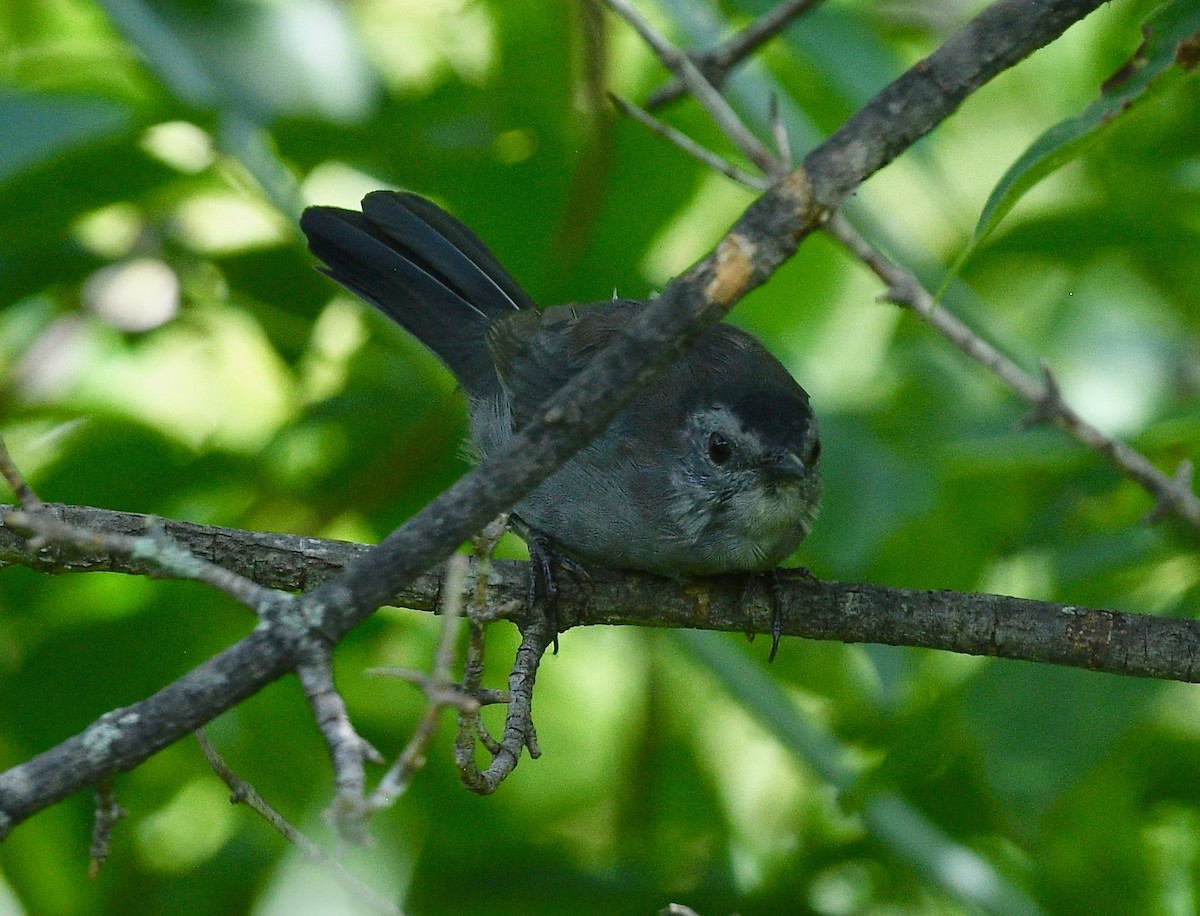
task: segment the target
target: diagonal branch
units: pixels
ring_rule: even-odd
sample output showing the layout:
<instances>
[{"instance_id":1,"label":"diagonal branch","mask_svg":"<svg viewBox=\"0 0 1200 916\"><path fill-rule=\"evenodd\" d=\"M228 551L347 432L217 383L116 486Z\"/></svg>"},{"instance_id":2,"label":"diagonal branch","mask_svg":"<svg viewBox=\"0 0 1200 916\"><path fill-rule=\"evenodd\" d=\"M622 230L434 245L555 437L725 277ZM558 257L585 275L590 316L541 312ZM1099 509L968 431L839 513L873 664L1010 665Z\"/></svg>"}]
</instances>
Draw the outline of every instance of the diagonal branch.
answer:
<instances>
[{"instance_id":1,"label":"diagonal branch","mask_svg":"<svg viewBox=\"0 0 1200 916\"><path fill-rule=\"evenodd\" d=\"M41 508L43 504L41 500L32 489L12 459L3 440L0 438L0 474L5 480L20 504L26 511L35 512Z\"/></svg>"},{"instance_id":2,"label":"diagonal branch","mask_svg":"<svg viewBox=\"0 0 1200 916\"><path fill-rule=\"evenodd\" d=\"M769 182L761 176L745 171L717 154L705 148L680 131L664 123L638 106L618 96L610 94L610 99L622 114L637 121L704 165L725 175L734 181L754 190L763 191L769 187Z\"/></svg>"},{"instance_id":3,"label":"diagonal branch","mask_svg":"<svg viewBox=\"0 0 1200 916\"><path fill-rule=\"evenodd\" d=\"M689 55L709 83L720 90L732 70L763 45L784 30L801 15L818 5L822 0L784 0L746 27L709 51ZM652 111L677 99L690 90L678 77L653 93L645 106Z\"/></svg>"},{"instance_id":4,"label":"diagonal branch","mask_svg":"<svg viewBox=\"0 0 1200 916\"><path fill-rule=\"evenodd\" d=\"M300 851L305 858L328 869L339 882L371 909L387 916L404 916L400 909L382 897L292 824L262 797L252 785L237 775L222 757L203 731L197 730L195 736L208 763L230 790L232 802L245 804Z\"/></svg>"},{"instance_id":5,"label":"diagonal branch","mask_svg":"<svg viewBox=\"0 0 1200 916\"><path fill-rule=\"evenodd\" d=\"M887 285L886 298L918 315L966 355L990 371L1015 394L1033 407L1034 422L1053 422L1082 444L1103 456L1122 473L1146 489L1157 500L1153 514L1171 511L1193 526L1200 529L1200 501L1192 489L1190 463L1185 460L1173 478L1160 470L1138 451L1122 441L1108 435L1082 417L1064 400L1048 367L1043 365L1041 380L1034 377L973 331L954 314L941 306L910 271L892 263L855 229L840 213L830 220L827 231L861 260Z\"/></svg>"},{"instance_id":6,"label":"diagonal branch","mask_svg":"<svg viewBox=\"0 0 1200 916\"><path fill-rule=\"evenodd\" d=\"M816 201L835 208L861 183L863 175L869 175L882 168L957 109L965 99L999 73L1055 39L1102 4L1105 0L1001 0L987 7L947 39L937 50L896 79L807 156L803 165L811 177Z\"/></svg>"},{"instance_id":7,"label":"diagonal branch","mask_svg":"<svg viewBox=\"0 0 1200 916\"><path fill-rule=\"evenodd\" d=\"M684 52L655 31L629 0L603 0L607 5L631 25L711 116L722 130L765 176L777 177L780 173L780 163L744 123L718 90Z\"/></svg>"}]
</instances>

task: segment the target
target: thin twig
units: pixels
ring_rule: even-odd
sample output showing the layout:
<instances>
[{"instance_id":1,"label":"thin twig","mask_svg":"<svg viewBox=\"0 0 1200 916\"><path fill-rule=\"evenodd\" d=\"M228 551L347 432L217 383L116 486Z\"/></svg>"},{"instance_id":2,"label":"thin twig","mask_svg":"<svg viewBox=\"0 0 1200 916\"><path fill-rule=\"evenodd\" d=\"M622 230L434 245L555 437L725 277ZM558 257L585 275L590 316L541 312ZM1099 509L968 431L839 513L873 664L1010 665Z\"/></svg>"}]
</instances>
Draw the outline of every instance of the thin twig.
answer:
<instances>
[{"instance_id":1,"label":"thin twig","mask_svg":"<svg viewBox=\"0 0 1200 916\"><path fill-rule=\"evenodd\" d=\"M330 646L314 637L307 641L296 672L312 709L318 726L328 746L335 776L336 795L325 814L341 836L358 844L366 843L365 819L369 813L365 803L365 762L384 763L382 755L356 731L350 719L344 699L334 684Z\"/></svg>"},{"instance_id":2,"label":"thin twig","mask_svg":"<svg viewBox=\"0 0 1200 916\"><path fill-rule=\"evenodd\" d=\"M469 784L478 781L478 772L475 762L476 743L482 744L493 757L499 752L499 744L491 735L484 724L478 710L472 711L461 710L459 717L455 743L455 762L464 781ZM481 685L484 669L486 638L486 627L474 618L469 621L468 645L464 666L463 689L467 694L478 698L486 693L494 695L499 703L507 703L511 699L506 692L485 690Z\"/></svg>"},{"instance_id":3,"label":"thin twig","mask_svg":"<svg viewBox=\"0 0 1200 916\"><path fill-rule=\"evenodd\" d=\"M536 614L526 623L509 681L510 689L503 699L509 704L503 737L499 742L489 733L477 710L460 712L458 730L455 742L455 760L464 786L480 794L490 794L516 767L523 749L527 747L532 758L540 756L532 714L532 690L538 664L551 638L547 621L543 615ZM480 620L487 612L491 557L506 524L506 515L484 530L474 543L477 560L476 587L473 598L471 627L463 686L469 694L479 697L491 693L481 687L484 664L485 631ZM477 743L482 745L493 758L486 770L480 771L475 759Z\"/></svg>"},{"instance_id":4,"label":"thin twig","mask_svg":"<svg viewBox=\"0 0 1200 916\"><path fill-rule=\"evenodd\" d=\"M884 298L910 310L922 318L965 354L989 370L1017 395L1034 407L1029 419L1034 422L1052 421L1081 443L1107 459L1123 474L1147 490L1156 500L1150 520L1169 510L1196 528L1200 528L1200 502L1192 488L1192 467L1189 461L1182 461L1173 477L1158 469L1143 455L1124 442L1106 434L1084 419L1066 403L1048 366L1042 363L1040 379L1028 373L1007 356L982 338L934 298L921 284L912 272L891 262L857 231L843 215L837 213L826 226L828 233L846 247L888 285Z\"/></svg>"},{"instance_id":5,"label":"thin twig","mask_svg":"<svg viewBox=\"0 0 1200 916\"><path fill-rule=\"evenodd\" d=\"M778 178L784 173L781 164L744 123L740 117L685 53L657 32L628 0L603 0L609 7L629 23L655 52L667 68L677 75L687 88L735 145L769 178Z\"/></svg>"},{"instance_id":6,"label":"thin twig","mask_svg":"<svg viewBox=\"0 0 1200 916\"><path fill-rule=\"evenodd\" d=\"M245 804L258 814L275 830L298 849L307 859L328 869L340 883L373 909L389 916L404 916L401 909L381 896L347 869L327 852L308 838L262 798L253 786L234 773L202 731L197 729L195 736L210 766L232 792L231 802Z\"/></svg>"},{"instance_id":7,"label":"thin twig","mask_svg":"<svg viewBox=\"0 0 1200 916\"><path fill-rule=\"evenodd\" d=\"M442 624L432 674L418 683L425 691L429 704L407 745L367 800L366 809L372 813L391 804L406 791L416 773L424 767L429 749L444 711L448 707L477 711L480 704L450 679L459 630L469 565L466 556L456 553L447 561L442 589Z\"/></svg>"},{"instance_id":8,"label":"thin twig","mask_svg":"<svg viewBox=\"0 0 1200 916\"><path fill-rule=\"evenodd\" d=\"M438 678L415 669L391 666L383 666L364 670L364 674L371 676L390 677L405 681L419 688L431 702L441 706L470 711L474 711L485 705L507 702L507 696L501 691L482 691L482 699L470 694L457 682Z\"/></svg>"},{"instance_id":9,"label":"thin twig","mask_svg":"<svg viewBox=\"0 0 1200 916\"><path fill-rule=\"evenodd\" d=\"M109 853L112 834L117 823L129 813L116 801L112 778L106 778L95 786L95 811L92 840L90 845L88 874L91 879L98 876L101 868Z\"/></svg>"},{"instance_id":10,"label":"thin twig","mask_svg":"<svg viewBox=\"0 0 1200 916\"><path fill-rule=\"evenodd\" d=\"M2 438L0 438L0 472L6 480L21 506L28 512L35 512L41 509L44 504L29 485L11 457Z\"/></svg>"},{"instance_id":11,"label":"thin twig","mask_svg":"<svg viewBox=\"0 0 1200 916\"><path fill-rule=\"evenodd\" d=\"M693 61L712 85L720 90L732 70L746 58L764 44L787 28L795 19L818 4L822 0L785 0L743 29L709 51L690 55ZM687 87L682 81L676 78L652 94L647 103L647 109L653 110L678 98L687 92Z\"/></svg>"},{"instance_id":12,"label":"thin twig","mask_svg":"<svg viewBox=\"0 0 1200 916\"><path fill-rule=\"evenodd\" d=\"M503 513L473 539L473 548L476 560L475 586L469 611L469 631L462 685L468 695L479 697L484 691L482 684L485 657L486 631L483 618L488 615L490 578L494 551L508 525L509 513ZM454 759L462 781L468 787L482 784L482 775L476 763L476 745L480 743L493 758L500 752L500 743L492 738L478 710L460 710L454 745ZM511 697L504 692L502 702L508 703Z\"/></svg>"},{"instance_id":13,"label":"thin twig","mask_svg":"<svg viewBox=\"0 0 1200 916\"><path fill-rule=\"evenodd\" d=\"M469 611L469 631L467 655L464 665L463 686L465 691L479 701L480 706L510 703L508 691L482 687L485 653L485 624L499 618L511 602L498 602L492 608L491 593L491 577L494 552L509 525L510 512L503 512L472 540L476 566L475 586ZM491 736L478 711L474 715L460 713L455 752L456 763L461 759L459 744L463 737L464 722L470 721L470 741L478 740L493 756L499 751L499 743Z\"/></svg>"},{"instance_id":14,"label":"thin twig","mask_svg":"<svg viewBox=\"0 0 1200 916\"><path fill-rule=\"evenodd\" d=\"M789 135L783 118L778 96L772 92L770 98L768 116L772 134L775 141L778 154L784 168L790 171L794 166L794 158Z\"/></svg>"},{"instance_id":15,"label":"thin twig","mask_svg":"<svg viewBox=\"0 0 1200 916\"><path fill-rule=\"evenodd\" d=\"M727 70L751 54L790 25L798 17L817 5L821 0L785 0L717 47L709 54L722 69Z\"/></svg>"},{"instance_id":16,"label":"thin twig","mask_svg":"<svg viewBox=\"0 0 1200 916\"><path fill-rule=\"evenodd\" d=\"M744 170L699 144L683 133L659 120L642 108L610 92L609 98L623 114L637 121L704 165L717 171L736 182L757 191L767 190L769 182L762 177Z\"/></svg>"},{"instance_id":17,"label":"thin twig","mask_svg":"<svg viewBox=\"0 0 1200 916\"><path fill-rule=\"evenodd\" d=\"M1189 459L1182 459L1177 466L1175 474L1169 478L1171 487L1169 492L1175 496L1195 500L1194 483L1194 463ZM1143 520L1145 524L1155 524L1167 515L1173 512L1180 513L1177 507L1170 499L1164 499L1162 495L1156 493L1158 497L1155 504L1145 516Z\"/></svg>"},{"instance_id":18,"label":"thin twig","mask_svg":"<svg viewBox=\"0 0 1200 916\"><path fill-rule=\"evenodd\" d=\"M464 784L471 790L484 795L493 793L500 784L518 765L522 752L527 749L531 758L537 759L541 754L532 717L533 690L540 661L551 642L550 627L542 614L530 614L522 633L522 642L518 648L509 680L510 697L503 735L494 754L491 764L482 772L471 768L470 779L465 771L462 775Z\"/></svg>"}]
</instances>

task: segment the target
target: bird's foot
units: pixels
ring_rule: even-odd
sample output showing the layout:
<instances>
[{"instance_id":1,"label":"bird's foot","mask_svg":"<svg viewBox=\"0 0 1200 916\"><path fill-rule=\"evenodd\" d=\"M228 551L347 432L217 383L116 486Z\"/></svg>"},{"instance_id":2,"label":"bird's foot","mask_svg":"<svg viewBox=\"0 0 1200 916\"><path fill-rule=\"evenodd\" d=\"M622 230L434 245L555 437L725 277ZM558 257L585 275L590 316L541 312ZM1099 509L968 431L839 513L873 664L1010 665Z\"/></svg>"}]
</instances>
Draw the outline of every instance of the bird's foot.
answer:
<instances>
[{"instance_id":1,"label":"bird's foot","mask_svg":"<svg viewBox=\"0 0 1200 916\"><path fill-rule=\"evenodd\" d=\"M550 538L530 530L525 536L530 555L531 564L527 599L530 610L540 608L546 619L552 642L553 653L558 654L559 621L558 616L559 586L557 570L563 569L584 580L590 579L586 569L576 561L562 553Z\"/></svg>"},{"instance_id":2,"label":"bird's foot","mask_svg":"<svg viewBox=\"0 0 1200 916\"><path fill-rule=\"evenodd\" d=\"M768 658L769 663L775 660L783 633L782 596L782 580L786 578L797 578L812 582L819 582L816 576L804 566L791 568L776 568L760 572L750 572L742 596L743 603L757 582L763 582L771 608L771 629L772 643ZM754 634L748 634L752 640Z\"/></svg>"}]
</instances>

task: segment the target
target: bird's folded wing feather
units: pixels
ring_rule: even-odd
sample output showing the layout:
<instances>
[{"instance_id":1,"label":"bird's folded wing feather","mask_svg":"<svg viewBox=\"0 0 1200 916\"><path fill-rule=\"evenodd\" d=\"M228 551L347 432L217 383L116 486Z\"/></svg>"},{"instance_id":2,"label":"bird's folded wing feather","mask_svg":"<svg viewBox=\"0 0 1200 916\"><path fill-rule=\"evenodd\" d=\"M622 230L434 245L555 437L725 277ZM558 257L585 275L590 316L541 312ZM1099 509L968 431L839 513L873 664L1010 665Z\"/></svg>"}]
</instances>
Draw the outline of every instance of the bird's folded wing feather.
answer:
<instances>
[{"instance_id":1,"label":"bird's folded wing feather","mask_svg":"<svg viewBox=\"0 0 1200 916\"><path fill-rule=\"evenodd\" d=\"M486 341L502 385L508 395L515 428L519 429L531 420L538 407L587 365L593 355L605 346L627 323L638 302L615 301L558 307L543 310L527 309L504 315L493 323L487 333Z\"/></svg>"}]
</instances>

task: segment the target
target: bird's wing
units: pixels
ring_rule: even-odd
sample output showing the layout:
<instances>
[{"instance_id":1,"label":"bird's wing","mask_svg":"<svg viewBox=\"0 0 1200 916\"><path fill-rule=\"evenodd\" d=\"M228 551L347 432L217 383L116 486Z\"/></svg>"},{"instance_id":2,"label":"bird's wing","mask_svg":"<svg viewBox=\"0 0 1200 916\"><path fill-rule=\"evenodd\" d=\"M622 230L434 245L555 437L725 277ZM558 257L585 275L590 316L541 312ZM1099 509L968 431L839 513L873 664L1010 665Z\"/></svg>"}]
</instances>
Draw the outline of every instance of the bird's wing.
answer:
<instances>
[{"instance_id":1,"label":"bird's wing","mask_svg":"<svg viewBox=\"0 0 1200 916\"><path fill-rule=\"evenodd\" d=\"M638 303L622 300L560 307L543 310L525 309L506 314L494 321L487 333L486 341L502 385L508 395L515 428L520 428L530 420L538 407L587 365L593 355L611 340L627 322Z\"/></svg>"}]
</instances>

